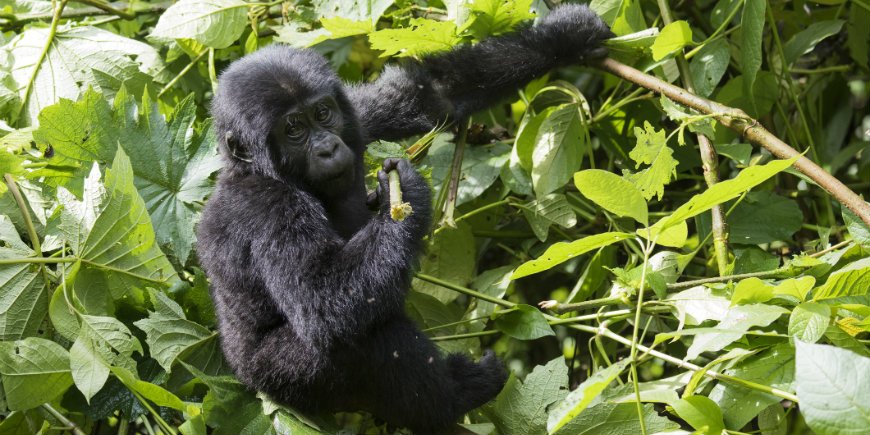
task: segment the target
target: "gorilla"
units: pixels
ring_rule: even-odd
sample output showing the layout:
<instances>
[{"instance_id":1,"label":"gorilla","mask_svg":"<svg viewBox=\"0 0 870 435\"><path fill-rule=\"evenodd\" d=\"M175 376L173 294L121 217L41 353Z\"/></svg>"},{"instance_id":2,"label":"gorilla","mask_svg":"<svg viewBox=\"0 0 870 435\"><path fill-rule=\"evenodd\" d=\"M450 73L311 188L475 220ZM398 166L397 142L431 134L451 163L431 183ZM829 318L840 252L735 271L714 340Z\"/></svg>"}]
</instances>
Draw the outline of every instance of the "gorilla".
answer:
<instances>
[{"instance_id":1,"label":"gorilla","mask_svg":"<svg viewBox=\"0 0 870 435\"><path fill-rule=\"evenodd\" d=\"M211 282L211 292L218 314L221 345L228 362L242 383L305 412L366 411L394 426L411 428L415 433L442 433L469 411L495 398L505 383L507 374L501 362L489 351L477 363L462 354L443 355L403 312L413 266L432 218L429 185L406 160L387 159L379 173L375 212L367 207L363 159L366 144L376 140L392 140L423 133L447 121L462 119L515 93L522 85L554 68L604 56L601 41L613 35L597 15L585 6L567 5L554 9L536 26L384 69L378 80L353 86L342 83L321 54L274 44L232 63L222 74L211 108L216 136L225 164L199 225L197 252ZM403 197L413 207L414 213L401 223L390 219L387 171L398 170Z\"/></svg>"}]
</instances>

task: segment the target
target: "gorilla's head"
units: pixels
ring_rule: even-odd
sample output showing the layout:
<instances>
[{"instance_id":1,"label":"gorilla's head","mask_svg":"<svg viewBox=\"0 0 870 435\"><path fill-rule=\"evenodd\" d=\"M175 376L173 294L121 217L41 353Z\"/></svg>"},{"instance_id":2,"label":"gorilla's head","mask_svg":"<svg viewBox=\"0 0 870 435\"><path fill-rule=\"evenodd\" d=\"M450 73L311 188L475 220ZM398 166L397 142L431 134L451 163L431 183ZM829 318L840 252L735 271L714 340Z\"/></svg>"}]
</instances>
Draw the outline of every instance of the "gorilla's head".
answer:
<instances>
[{"instance_id":1,"label":"gorilla's head","mask_svg":"<svg viewBox=\"0 0 870 435\"><path fill-rule=\"evenodd\" d=\"M341 82L322 56L310 50L300 50L281 45L271 45L234 63L221 74L217 93L212 103L215 131L228 170L240 173L254 173L302 185L307 190L323 196L331 196L343 192L356 181L361 180L363 147L358 120L347 99Z\"/></svg>"}]
</instances>

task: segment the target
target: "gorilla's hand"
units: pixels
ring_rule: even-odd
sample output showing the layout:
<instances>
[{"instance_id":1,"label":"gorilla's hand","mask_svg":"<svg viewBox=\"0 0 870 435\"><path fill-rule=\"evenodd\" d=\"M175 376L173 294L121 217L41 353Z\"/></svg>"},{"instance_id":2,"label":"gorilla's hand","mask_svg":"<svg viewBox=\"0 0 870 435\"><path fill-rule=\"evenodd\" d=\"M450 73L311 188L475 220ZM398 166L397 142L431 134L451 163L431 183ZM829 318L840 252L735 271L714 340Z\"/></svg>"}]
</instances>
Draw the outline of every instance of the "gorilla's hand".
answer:
<instances>
[{"instance_id":1,"label":"gorilla's hand","mask_svg":"<svg viewBox=\"0 0 870 435\"><path fill-rule=\"evenodd\" d=\"M390 187L387 172L394 170L398 171L402 193L403 201L409 203L414 210L410 218L416 226L426 227L427 230L431 212L431 195L429 185L425 180L406 159L388 158L383 161L383 170L378 172L378 178L379 184L377 194L380 213L389 215L390 206L389 191Z\"/></svg>"},{"instance_id":2,"label":"gorilla's hand","mask_svg":"<svg viewBox=\"0 0 870 435\"><path fill-rule=\"evenodd\" d=\"M573 64L579 62L586 62L606 56L608 50L601 45L604 40L615 36L604 21L593 11L585 5L567 4L555 8L545 17L538 24L534 29L538 36L547 41L556 52L561 64Z\"/></svg>"}]
</instances>

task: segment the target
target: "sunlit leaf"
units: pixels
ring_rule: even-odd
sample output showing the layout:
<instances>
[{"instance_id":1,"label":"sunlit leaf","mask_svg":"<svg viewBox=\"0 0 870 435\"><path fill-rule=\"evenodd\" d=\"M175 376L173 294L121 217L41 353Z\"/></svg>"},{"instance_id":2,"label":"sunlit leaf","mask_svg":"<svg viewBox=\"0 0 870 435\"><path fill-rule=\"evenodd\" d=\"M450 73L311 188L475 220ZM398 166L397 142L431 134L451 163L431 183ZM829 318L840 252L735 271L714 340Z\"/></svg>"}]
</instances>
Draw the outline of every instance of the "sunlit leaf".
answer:
<instances>
[{"instance_id":1,"label":"sunlit leaf","mask_svg":"<svg viewBox=\"0 0 870 435\"><path fill-rule=\"evenodd\" d=\"M633 237L629 234L616 232L609 232L586 237L569 243L563 242L556 243L549 248L540 256L537 259L529 261L519 266L512 275L512 279L517 279L523 277L549 269L561 263L577 256L608 245Z\"/></svg>"},{"instance_id":2,"label":"sunlit leaf","mask_svg":"<svg viewBox=\"0 0 870 435\"><path fill-rule=\"evenodd\" d=\"M648 225L648 216L647 205L640 191L631 183L619 176L607 171L591 169L574 173L574 183L582 194L604 209L621 217L631 217L644 225Z\"/></svg>"},{"instance_id":3,"label":"sunlit leaf","mask_svg":"<svg viewBox=\"0 0 870 435\"><path fill-rule=\"evenodd\" d=\"M853 435L864 434L870 424L870 403L865 399L870 387L870 358L865 358L846 350L831 346L805 343L798 340L795 344L796 350L796 387L801 406L801 412L810 428L818 435Z\"/></svg>"},{"instance_id":4,"label":"sunlit leaf","mask_svg":"<svg viewBox=\"0 0 870 435\"><path fill-rule=\"evenodd\" d=\"M12 410L23 410L32 408L53 400L74 383L70 374L69 355L67 351L57 343L41 338L30 337L17 341L0 341L0 372L3 376L3 388L7 405Z\"/></svg>"},{"instance_id":5,"label":"sunlit leaf","mask_svg":"<svg viewBox=\"0 0 870 435\"><path fill-rule=\"evenodd\" d=\"M151 34L154 38L166 40L187 38L195 40L209 47L216 48L226 48L238 39L248 22L247 15L248 4L240 0L181 0L168 8L160 17Z\"/></svg>"}]
</instances>

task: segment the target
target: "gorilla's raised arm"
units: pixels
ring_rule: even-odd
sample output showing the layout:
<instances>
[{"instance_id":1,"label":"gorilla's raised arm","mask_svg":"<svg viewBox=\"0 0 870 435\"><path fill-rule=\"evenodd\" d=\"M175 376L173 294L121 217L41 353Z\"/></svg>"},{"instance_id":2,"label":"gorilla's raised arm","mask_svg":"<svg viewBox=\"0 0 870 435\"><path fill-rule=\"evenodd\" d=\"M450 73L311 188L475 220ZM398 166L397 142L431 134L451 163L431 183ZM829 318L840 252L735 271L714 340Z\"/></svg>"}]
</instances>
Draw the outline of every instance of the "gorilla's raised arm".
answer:
<instances>
[{"instance_id":1,"label":"gorilla's raised arm","mask_svg":"<svg viewBox=\"0 0 870 435\"><path fill-rule=\"evenodd\" d=\"M393 140L427 132L435 126L448 120L456 120L483 109L505 98L531 80L544 74L555 67L581 63L588 59L605 55L600 43L613 35L605 23L585 5L565 5L555 9L536 26L525 28L515 33L494 37L472 46L465 46L397 66L388 67L377 81L349 88L349 96L367 132L367 140Z\"/></svg>"}]
</instances>

